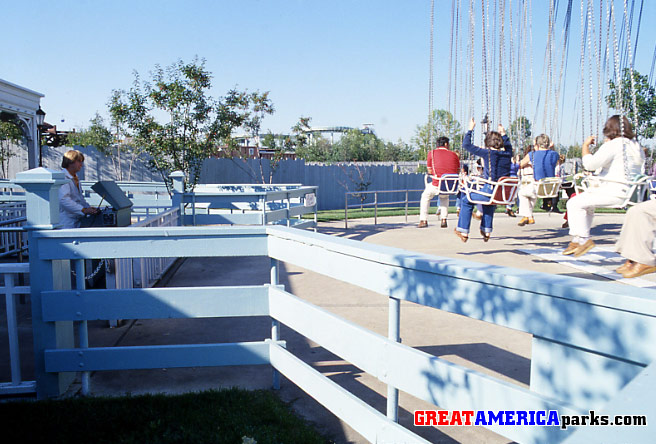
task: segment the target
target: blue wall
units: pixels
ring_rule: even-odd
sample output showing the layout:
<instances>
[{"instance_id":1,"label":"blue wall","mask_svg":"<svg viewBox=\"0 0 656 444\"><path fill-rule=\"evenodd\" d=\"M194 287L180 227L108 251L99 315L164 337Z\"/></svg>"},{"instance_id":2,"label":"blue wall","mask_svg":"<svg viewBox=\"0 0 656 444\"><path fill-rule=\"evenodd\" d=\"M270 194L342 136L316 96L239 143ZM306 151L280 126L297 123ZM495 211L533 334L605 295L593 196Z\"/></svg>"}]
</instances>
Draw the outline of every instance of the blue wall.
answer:
<instances>
[{"instance_id":1,"label":"blue wall","mask_svg":"<svg viewBox=\"0 0 656 444\"><path fill-rule=\"evenodd\" d=\"M338 164L329 165L307 164L302 160L282 160L270 179L272 184L293 183L319 187L318 196L319 210L336 209L343 209L345 204L345 191L358 191L358 183L369 183L366 189L370 191L393 190L424 190L424 174L412 173L408 174L396 173L392 164L388 165ZM265 159L208 159L203 164L200 183L269 183L270 175L269 161ZM387 202L405 200L405 193L387 193L379 196L379 202L383 201ZM420 191L409 194L409 200L419 201ZM369 196L365 202L373 202L373 196ZM356 200L352 198L348 204L355 204Z\"/></svg>"}]
</instances>

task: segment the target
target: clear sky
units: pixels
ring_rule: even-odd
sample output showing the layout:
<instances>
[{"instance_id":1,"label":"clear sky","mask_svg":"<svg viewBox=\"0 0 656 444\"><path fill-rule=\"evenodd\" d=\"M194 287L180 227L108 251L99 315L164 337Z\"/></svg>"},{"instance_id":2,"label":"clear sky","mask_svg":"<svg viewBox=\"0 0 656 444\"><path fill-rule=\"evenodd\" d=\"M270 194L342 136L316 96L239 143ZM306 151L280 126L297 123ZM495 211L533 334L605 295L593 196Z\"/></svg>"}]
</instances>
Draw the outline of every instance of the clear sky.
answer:
<instances>
[{"instance_id":1,"label":"clear sky","mask_svg":"<svg viewBox=\"0 0 656 444\"><path fill-rule=\"evenodd\" d=\"M213 74L213 96L220 96L232 87L269 92L277 112L263 121L263 131L288 132L301 116L311 116L313 125L320 126L373 124L377 134L385 140L410 142L417 125L426 122L428 103L430 0L259 0L206 1L140 0L72 0L23 2L0 0L4 44L0 45L0 78L45 94L42 105L47 114L46 120L64 130L86 126L96 111L106 117L106 103L112 90L130 87L135 69L146 80L155 64L166 66L180 59L191 61L196 55L207 60L206 68ZM435 0L435 108L447 108L448 63L452 0ZM544 57L548 0L532 0L534 102L537 98ZM636 62L639 71L648 75L656 40L656 1L646 0ZM573 47L567 74L569 89L574 92L578 76L579 20L580 3L575 0L571 35ZM563 113L563 119L570 127L581 112L570 106ZM469 63L462 53L459 63ZM465 12L470 2L461 1Z\"/></svg>"}]
</instances>

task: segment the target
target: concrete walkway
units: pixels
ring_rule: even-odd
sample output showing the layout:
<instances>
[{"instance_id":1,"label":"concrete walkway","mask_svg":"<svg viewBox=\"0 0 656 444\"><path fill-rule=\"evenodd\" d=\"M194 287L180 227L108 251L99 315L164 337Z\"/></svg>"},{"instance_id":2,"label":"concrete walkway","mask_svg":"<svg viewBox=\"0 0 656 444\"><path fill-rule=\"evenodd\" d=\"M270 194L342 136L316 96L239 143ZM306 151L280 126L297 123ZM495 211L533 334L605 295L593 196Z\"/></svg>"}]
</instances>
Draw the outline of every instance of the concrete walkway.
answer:
<instances>
[{"instance_id":1,"label":"concrete walkway","mask_svg":"<svg viewBox=\"0 0 656 444\"><path fill-rule=\"evenodd\" d=\"M581 259L578 268L558 253L568 243L567 230L561 229L562 215L536 214L536 225L517 227L518 219L497 212L492 240L485 244L478 233L478 222L473 221L471 239L464 244L453 233L456 215L451 215L448 229L439 229L439 221L433 215L426 229L415 228L416 218L392 217L380 219L375 227L372 219L350 221L348 230L343 230L343 222L321 224L319 231L327 234L441 256L550 273L557 279L561 275L601 280L618 276L610 271L620 263L609 250L618 236L624 214L600 214L595 217L593 236L599 247ZM409 303L402 303L401 334L403 343L448 360L525 387L529 385L531 350L531 337L527 334ZM90 322L90 346L171 344L254 341L270 337L270 318L262 317L248 319L148 320L129 320L120 328L109 329L104 322ZM91 379L92 392L96 395L136 394L157 392L178 393L224 387L271 388L271 368L257 367L196 368L94 373ZM281 281L291 293L382 335L387 335L388 302L386 297L295 267L282 265ZM385 412L386 385L283 326L281 335L290 351L380 411ZM184 260L166 286L196 286L262 284L269 281L269 258L212 258ZM412 426L412 412L417 409L434 407L401 392L400 399L400 423L434 443L475 442L506 443L507 439L479 427L435 428L417 428ZM364 442L363 438L284 378L279 396L338 443ZM656 274L640 280L643 286L656 286ZM590 264L599 274L588 273Z\"/></svg>"}]
</instances>

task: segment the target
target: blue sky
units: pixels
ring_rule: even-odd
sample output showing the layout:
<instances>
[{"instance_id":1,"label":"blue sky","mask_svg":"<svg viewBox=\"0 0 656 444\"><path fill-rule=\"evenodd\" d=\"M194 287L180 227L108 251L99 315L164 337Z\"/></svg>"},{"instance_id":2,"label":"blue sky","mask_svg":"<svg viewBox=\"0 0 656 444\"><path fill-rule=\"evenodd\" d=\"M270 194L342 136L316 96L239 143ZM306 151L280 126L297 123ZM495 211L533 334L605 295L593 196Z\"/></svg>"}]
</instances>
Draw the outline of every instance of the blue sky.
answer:
<instances>
[{"instance_id":1,"label":"blue sky","mask_svg":"<svg viewBox=\"0 0 656 444\"><path fill-rule=\"evenodd\" d=\"M47 113L46 120L62 129L84 127L96 111L106 116L106 102L112 90L130 87L135 69L145 79L156 63L165 66L179 59L190 61L196 55L207 60L207 69L213 73L213 95L220 96L233 86L243 89L269 91L277 113L265 119L263 129L286 133L301 115L312 117L312 124L319 126L373 124L378 135L389 141L410 141L417 125L425 122L428 104L428 72L430 5L429 0L387 1L383 0L333 1L285 0L199 1L144 0L80 1L3 2L1 19L6 43L0 48L0 78L43 93L42 107ZM448 61L452 0L435 0L435 108L447 108ZM534 102L537 98L544 55L548 1L533 0L533 63ZM640 72L649 73L655 41L656 2L646 0L636 65ZM575 2L570 38L572 43L567 83L571 96L576 96L576 82L578 77L579 5ZM579 131L570 128L580 112L570 105L562 111L568 130L563 131L563 138L578 138ZM469 63L462 56L459 63Z\"/></svg>"}]
</instances>

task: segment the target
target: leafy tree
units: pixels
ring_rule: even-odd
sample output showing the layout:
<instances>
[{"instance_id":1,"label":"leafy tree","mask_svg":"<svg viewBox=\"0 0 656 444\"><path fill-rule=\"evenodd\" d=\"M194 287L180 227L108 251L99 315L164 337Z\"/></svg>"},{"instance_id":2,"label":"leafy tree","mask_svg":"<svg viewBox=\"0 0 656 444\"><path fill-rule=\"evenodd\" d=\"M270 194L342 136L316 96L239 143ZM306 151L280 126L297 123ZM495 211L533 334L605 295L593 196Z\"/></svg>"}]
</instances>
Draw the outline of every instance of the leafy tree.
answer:
<instances>
[{"instance_id":1,"label":"leafy tree","mask_svg":"<svg viewBox=\"0 0 656 444\"><path fill-rule=\"evenodd\" d=\"M641 74L633 70L633 78L635 86L636 103L637 111L637 121L632 98L632 93L631 70L628 68L624 68L621 82L617 84L613 81L609 81L610 94L605 98L608 106L618 111L623 110L627 116L635 124L637 136L647 139L653 138L656 133L656 89L649 84L648 77ZM622 99L620 104L618 99L620 95Z\"/></svg>"},{"instance_id":2,"label":"leafy tree","mask_svg":"<svg viewBox=\"0 0 656 444\"><path fill-rule=\"evenodd\" d=\"M508 131L513 147L521 153L526 146L532 144L532 125L528 118L524 116L520 116L513 121L510 126Z\"/></svg>"},{"instance_id":3,"label":"leafy tree","mask_svg":"<svg viewBox=\"0 0 656 444\"><path fill-rule=\"evenodd\" d=\"M293 144L290 136L282 135L275 135L270 131L263 137L263 145L267 147L268 149L273 150L273 156L270 160L270 172L268 180L268 183L272 183L273 175L280 165L280 163L284 158L285 153L293 149ZM260 170L263 182L264 182L264 175L260 156Z\"/></svg>"},{"instance_id":4,"label":"leafy tree","mask_svg":"<svg viewBox=\"0 0 656 444\"><path fill-rule=\"evenodd\" d=\"M441 109L432 111L431 121L423 125L417 125L415 135L411 140L419 149L419 157L425 160L429 149L434 148L429 146L429 139L432 127L433 142L437 137L444 136L449 137L451 149L459 149L462 145L463 130L461 125L453 116L449 111Z\"/></svg>"},{"instance_id":5,"label":"leafy tree","mask_svg":"<svg viewBox=\"0 0 656 444\"><path fill-rule=\"evenodd\" d=\"M188 191L198 183L202 161L216 152L218 145L226 145L230 151L237 146L232 137L233 130L242 129L253 135L258 134L264 115L273 113L274 109L267 92L261 94L257 92L240 91L235 88L229 90L223 98L215 99L208 95L211 85L211 74L205 69L205 61L196 58L190 64L179 60L164 69L157 64L149 82L142 82L136 72L133 86L129 92L124 94L125 100L120 107L122 120L133 135L135 145L142 147L149 156L149 166L160 173L165 182L169 183L168 173L178 170L183 171L188 179L186 185ZM162 123L157 117L162 117Z\"/></svg>"},{"instance_id":6,"label":"leafy tree","mask_svg":"<svg viewBox=\"0 0 656 444\"><path fill-rule=\"evenodd\" d=\"M0 161L2 176L2 178L8 178L9 160L18 155L10 149L15 145L21 142L23 138L22 130L15 124L11 122L0 121Z\"/></svg>"},{"instance_id":7,"label":"leafy tree","mask_svg":"<svg viewBox=\"0 0 656 444\"><path fill-rule=\"evenodd\" d=\"M566 157L568 158L572 158L576 159L581 158L582 154L582 149L580 145L576 144L568 147L566 153Z\"/></svg>"}]
</instances>

